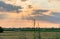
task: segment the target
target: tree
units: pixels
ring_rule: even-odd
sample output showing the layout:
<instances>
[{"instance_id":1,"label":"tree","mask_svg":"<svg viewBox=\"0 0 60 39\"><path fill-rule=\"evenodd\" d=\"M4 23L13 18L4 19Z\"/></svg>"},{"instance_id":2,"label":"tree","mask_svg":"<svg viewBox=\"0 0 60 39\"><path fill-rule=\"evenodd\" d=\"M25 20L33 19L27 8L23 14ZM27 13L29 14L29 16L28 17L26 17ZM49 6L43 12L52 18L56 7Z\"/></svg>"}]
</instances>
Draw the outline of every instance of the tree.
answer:
<instances>
[{"instance_id":1,"label":"tree","mask_svg":"<svg viewBox=\"0 0 60 39\"><path fill-rule=\"evenodd\" d=\"M0 33L4 33L2 32L4 31L2 27L0 27Z\"/></svg>"}]
</instances>

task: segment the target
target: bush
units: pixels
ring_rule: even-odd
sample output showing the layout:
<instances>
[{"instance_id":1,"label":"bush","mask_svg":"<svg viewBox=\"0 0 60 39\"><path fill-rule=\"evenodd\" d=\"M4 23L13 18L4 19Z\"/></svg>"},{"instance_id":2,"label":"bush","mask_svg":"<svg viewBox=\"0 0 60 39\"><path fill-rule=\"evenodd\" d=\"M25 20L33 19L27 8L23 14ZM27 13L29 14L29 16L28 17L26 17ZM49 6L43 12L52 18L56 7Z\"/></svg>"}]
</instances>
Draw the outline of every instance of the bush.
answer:
<instances>
[{"instance_id":1,"label":"bush","mask_svg":"<svg viewBox=\"0 0 60 39\"><path fill-rule=\"evenodd\" d=\"M2 27L0 27L0 33L2 33L4 31Z\"/></svg>"}]
</instances>

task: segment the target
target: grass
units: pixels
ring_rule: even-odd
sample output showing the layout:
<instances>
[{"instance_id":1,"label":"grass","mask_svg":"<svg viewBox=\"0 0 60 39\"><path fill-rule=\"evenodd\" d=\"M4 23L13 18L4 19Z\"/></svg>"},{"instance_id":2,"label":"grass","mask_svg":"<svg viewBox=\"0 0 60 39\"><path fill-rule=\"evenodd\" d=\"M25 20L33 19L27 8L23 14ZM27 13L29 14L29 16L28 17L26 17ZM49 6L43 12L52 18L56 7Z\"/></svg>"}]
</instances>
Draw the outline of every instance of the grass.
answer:
<instances>
[{"instance_id":1,"label":"grass","mask_svg":"<svg viewBox=\"0 0 60 39\"><path fill-rule=\"evenodd\" d=\"M0 39L34 39L34 35L34 31L21 31L17 32L13 31L5 31L4 33L0 33ZM40 39L60 39L60 32L40 32ZM38 31L36 32L35 33L36 37L35 38L38 39L39 39L39 35Z\"/></svg>"}]
</instances>

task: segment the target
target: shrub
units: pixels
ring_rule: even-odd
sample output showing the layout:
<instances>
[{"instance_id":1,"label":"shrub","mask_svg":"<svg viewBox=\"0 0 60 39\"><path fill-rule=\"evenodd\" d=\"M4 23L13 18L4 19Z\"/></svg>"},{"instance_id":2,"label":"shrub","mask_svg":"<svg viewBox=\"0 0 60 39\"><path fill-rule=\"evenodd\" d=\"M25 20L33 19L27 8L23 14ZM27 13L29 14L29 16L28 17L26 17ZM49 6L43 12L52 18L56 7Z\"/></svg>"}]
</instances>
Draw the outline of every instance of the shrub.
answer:
<instances>
[{"instance_id":1,"label":"shrub","mask_svg":"<svg viewBox=\"0 0 60 39\"><path fill-rule=\"evenodd\" d=\"M4 31L2 27L0 27L0 33L2 33Z\"/></svg>"}]
</instances>

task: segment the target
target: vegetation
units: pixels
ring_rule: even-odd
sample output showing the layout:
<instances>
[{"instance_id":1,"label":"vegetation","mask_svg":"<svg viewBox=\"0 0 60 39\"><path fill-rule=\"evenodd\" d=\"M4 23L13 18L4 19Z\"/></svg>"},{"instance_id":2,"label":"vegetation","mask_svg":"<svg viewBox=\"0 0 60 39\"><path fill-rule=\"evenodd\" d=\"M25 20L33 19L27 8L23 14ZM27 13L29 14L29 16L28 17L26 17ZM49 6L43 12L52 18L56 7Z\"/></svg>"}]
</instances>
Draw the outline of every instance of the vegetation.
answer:
<instances>
[{"instance_id":1,"label":"vegetation","mask_svg":"<svg viewBox=\"0 0 60 39\"><path fill-rule=\"evenodd\" d=\"M60 28L2 28L4 29L4 33L0 33L0 38L3 39L9 39L7 38L12 39L60 39Z\"/></svg>"},{"instance_id":2,"label":"vegetation","mask_svg":"<svg viewBox=\"0 0 60 39\"><path fill-rule=\"evenodd\" d=\"M2 27L0 27L0 33L2 33L4 31Z\"/></svg>"},{"instance_id":3,"label":"vegetation","mask_svg":"<svg viewBox=\"0 0 60 39\"><path fill-rule=\"evenodd\" d=\"M16 31L4 31L4 33L0 33L0 39L33 39L36 38L36 39L39 39L40 38L40 39L57 39L57 38L60 39L60 32L40 32L40 34L38 33L38 31L35 32L35 37L34 37L34 31L19 31L19 32L16 32ZM39 36L40 35L40 37ZM41 38L40 37L41 37Z\"/></svg>"},{"instance_id":4,"label":"vegetation","mask_svg":"<svg viewBox=\"0 0 60 39\"><path fill-rule=\"evenodd\" d=\"M35 31L46 32L60 32L60 28L3 28L5 32L6 31Z\"/></svg>"}]
</instances>

